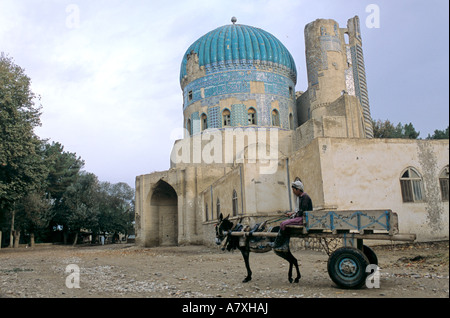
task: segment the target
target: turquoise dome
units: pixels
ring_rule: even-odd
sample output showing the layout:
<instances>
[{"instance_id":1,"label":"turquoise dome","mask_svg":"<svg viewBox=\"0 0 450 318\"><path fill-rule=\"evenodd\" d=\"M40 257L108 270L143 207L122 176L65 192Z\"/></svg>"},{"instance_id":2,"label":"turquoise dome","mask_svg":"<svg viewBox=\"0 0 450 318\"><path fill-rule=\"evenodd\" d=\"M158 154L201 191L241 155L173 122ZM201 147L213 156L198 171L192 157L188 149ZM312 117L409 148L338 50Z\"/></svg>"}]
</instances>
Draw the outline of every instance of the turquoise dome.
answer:
<instances>
[{"instance_id":1,"label":"turquoise dome","mask_svg":"<svg viewBox=\"0 0 450 318\"><path fill-rule=\"evenodd\" d=\"M187 74L186 68L188 55L192 53L197 53L199 60L199 66L205 66L207 74L216 71L241 68L251 68L252 66L276 68L288 73L295 84L297 73L294 60L289 52L283 44L273 35L259 28L234 23L220 27L206 34L193 43L188 49L184 55L182 62L180 74L180 83Z\"/></svg>"}]
</instances>

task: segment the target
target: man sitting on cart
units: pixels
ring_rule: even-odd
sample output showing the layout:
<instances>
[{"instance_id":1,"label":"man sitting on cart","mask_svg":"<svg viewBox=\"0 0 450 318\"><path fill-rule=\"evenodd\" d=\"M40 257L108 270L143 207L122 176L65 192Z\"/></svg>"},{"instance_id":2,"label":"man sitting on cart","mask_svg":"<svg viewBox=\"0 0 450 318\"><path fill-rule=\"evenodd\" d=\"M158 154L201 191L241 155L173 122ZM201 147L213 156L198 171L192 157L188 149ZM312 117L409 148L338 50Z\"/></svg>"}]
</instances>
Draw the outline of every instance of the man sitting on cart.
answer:
<instances>
[{"instance_id":1,"label":"man sitting on cart","mask_svg":"<svg viewBox=\"0 0 450 318\"><path fill-rule=\"evenodd\" d=\"M292 183L292 190L296 198L296 209L292 212L286 213L286 216L291 217L287 220L283 221L280 225L280 230L279 234L274 243L274 249L277 250L285 249L288 247L284 243L287 237L286 232L286 225L303 225L303 211L313 211L313 204L311 199L308 194L304 192L304 188L303 183L299 180L297 180Z\"/></svg>"},{"instance_id":2,"label":"man sitting on cart","mask_svg":"<svg viewBox=\"0 0 450 318\"><path fill-rule=\"evenodd\" d=\"M292 182L292 188L293 192L296 197L296 208L294 212L286 213L286 216L290 217L290 219L283 221L280 225L282 231L284 231L287 225L303 225L303 211L313 211L313 204L311 199L308 194L304 192L304 188L303 183L299 180Z\"/></svg>"}]
</instances>

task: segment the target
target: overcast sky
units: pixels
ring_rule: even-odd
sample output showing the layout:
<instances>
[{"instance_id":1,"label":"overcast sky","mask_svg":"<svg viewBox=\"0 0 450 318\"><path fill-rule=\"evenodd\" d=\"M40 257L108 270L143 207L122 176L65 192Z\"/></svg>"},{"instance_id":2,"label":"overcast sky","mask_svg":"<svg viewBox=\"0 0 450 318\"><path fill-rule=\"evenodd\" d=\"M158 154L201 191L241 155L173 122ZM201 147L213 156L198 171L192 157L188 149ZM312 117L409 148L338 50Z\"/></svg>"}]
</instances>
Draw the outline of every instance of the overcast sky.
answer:
<instances>
[{"instance_id":1,"label":"overcast sky","mask_svg":"<svg viewBox=\"0 0 450 318\"><path fill-rule=\"evenodd\" d=\"M40 96L43 109L42 126L35 131L41 137L62 143L67 151L74 152L86 161L85 170L96 174L101 181L125 182L134 188L135 176L168 169L174 138L182 125L182 93L179 81L180 66L184 53L193 42L211 30L230 23L231 17L236 16L239 23L261 28L276 36L293 55L298 69L297 91L306 91L307 85L304 45L304 26L318 18L335 19L343 29L349 18L358 15L360 19L371 112L373 119L389 120L394 123L412 123L423 139L437 129L444 130L449 124L449 0L414 1L410 0L306 0L68 0L0 0L0 51L9 54L32 80L32 91ZM380 15L373 9L375 3Z\"/></svg>"}]
</instances>

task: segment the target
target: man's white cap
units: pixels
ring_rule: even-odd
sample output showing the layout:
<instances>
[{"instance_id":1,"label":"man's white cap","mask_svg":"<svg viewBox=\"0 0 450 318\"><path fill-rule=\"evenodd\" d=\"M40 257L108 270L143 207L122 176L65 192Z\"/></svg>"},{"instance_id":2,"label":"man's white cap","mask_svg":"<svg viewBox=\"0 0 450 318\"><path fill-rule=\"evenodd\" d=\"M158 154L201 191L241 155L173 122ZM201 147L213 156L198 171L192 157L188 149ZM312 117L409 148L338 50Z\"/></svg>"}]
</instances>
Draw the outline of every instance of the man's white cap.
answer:
<instances>
[{"instance_id":1,"label":"man's white cap","mask_svg":"<svg viewBox=\"0 0 450 318\"><path fill-rule=\"evenodd\" d=\"M293 187L302 191L302 192L304 191L304 187L302 182L298 180L296 182L295 180L292 184L292 188Z\"/></svg>"}]
</instances>

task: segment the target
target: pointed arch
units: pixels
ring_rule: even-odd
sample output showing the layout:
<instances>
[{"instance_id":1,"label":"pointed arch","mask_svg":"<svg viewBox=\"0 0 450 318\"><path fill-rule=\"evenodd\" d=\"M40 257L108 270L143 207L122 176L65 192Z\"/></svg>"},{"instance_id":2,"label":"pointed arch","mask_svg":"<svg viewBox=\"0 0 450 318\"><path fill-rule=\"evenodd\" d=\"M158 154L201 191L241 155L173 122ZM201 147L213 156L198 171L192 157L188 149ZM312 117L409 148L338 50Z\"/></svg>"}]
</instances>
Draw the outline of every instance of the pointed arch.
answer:
<instances>
[{"instance_id":1,"label":"pointed arch","mask_svg":"<svg viewBox=\"0 0 450 318\"><path fill-rule=\"evenodd\" d=\"M155 185L151 194L149 218L149 233L152 245L161 246L173 246L178 244L178 196L174 188L168 183L161 179Z\"/></svg>"}]
</instances>

